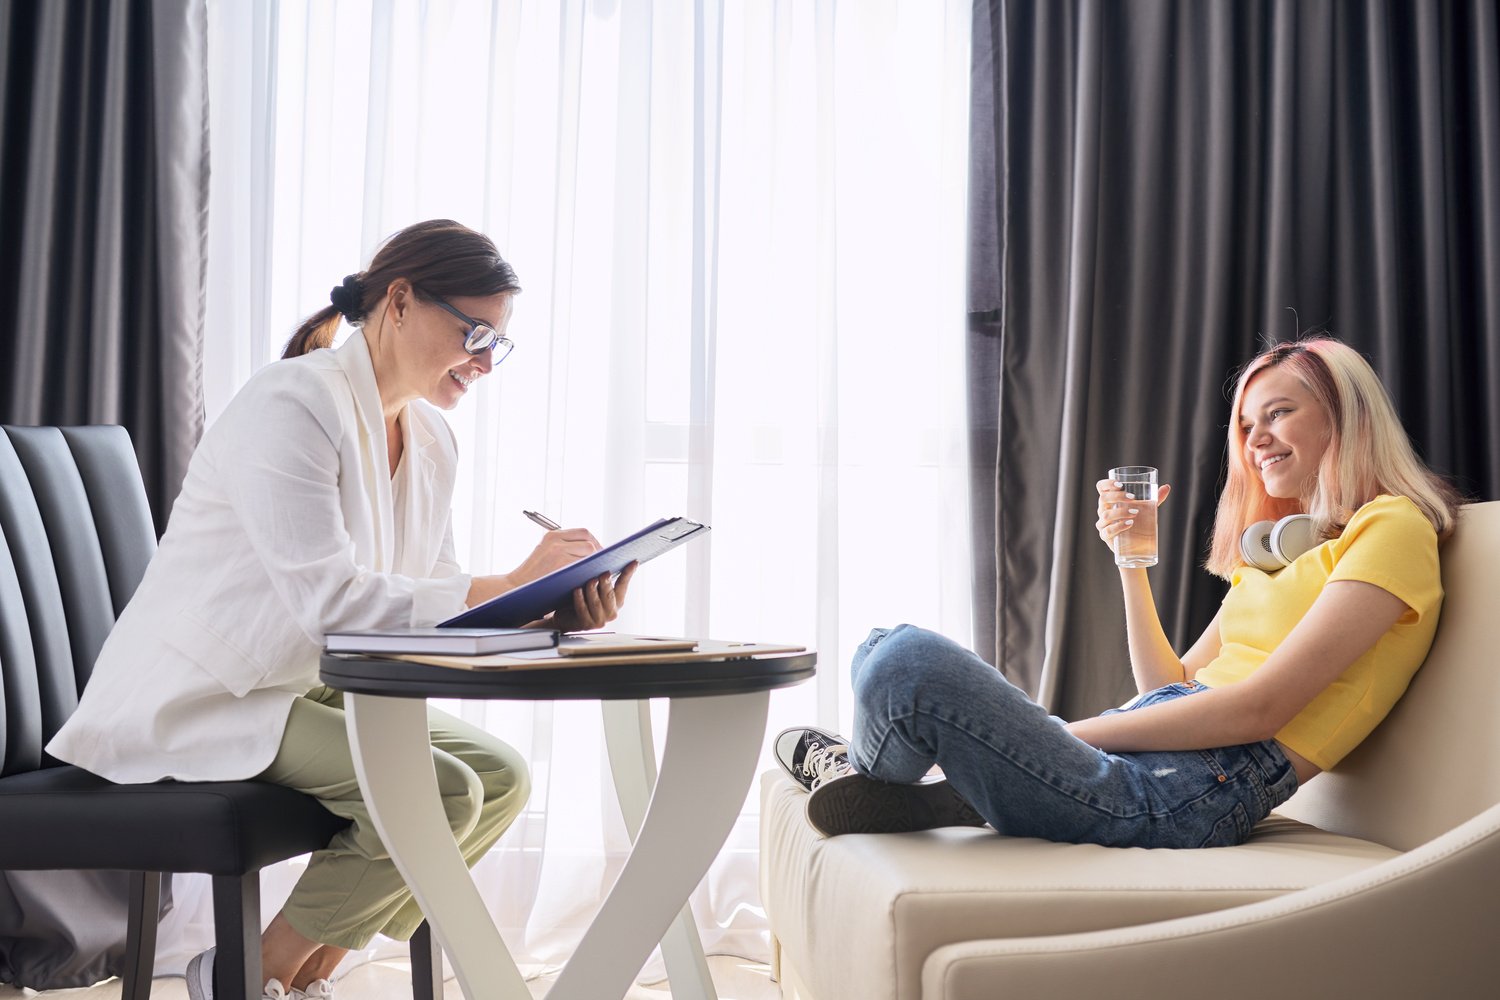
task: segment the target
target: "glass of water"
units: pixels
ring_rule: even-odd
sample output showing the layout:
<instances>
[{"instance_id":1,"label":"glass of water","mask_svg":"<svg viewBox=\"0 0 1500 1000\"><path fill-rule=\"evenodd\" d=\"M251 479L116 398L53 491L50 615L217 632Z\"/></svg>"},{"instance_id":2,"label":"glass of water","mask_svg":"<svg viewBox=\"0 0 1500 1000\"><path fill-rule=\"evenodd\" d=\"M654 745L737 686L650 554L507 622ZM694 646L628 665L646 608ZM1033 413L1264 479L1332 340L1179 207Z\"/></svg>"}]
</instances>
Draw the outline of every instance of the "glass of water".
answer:
<instances>
[{"instance_id":1,"label":"glass of water","mask_svg":"<svg viewBox=\"0 0 1500 1000\"><path fill-rule=\"evenodd\" d=\"M1124 504L1117 504L1116 508L1126 506L1137 511L1132 517L1134 523L1114 538L1112 544L1116 565L1120 567L1143 568L1156 565L1158 558L1157 512L1158 470L1152 467L1126 466L1109 470L1108 478L1121 486L1131 499Z\"/></svg>"}]
</instances>

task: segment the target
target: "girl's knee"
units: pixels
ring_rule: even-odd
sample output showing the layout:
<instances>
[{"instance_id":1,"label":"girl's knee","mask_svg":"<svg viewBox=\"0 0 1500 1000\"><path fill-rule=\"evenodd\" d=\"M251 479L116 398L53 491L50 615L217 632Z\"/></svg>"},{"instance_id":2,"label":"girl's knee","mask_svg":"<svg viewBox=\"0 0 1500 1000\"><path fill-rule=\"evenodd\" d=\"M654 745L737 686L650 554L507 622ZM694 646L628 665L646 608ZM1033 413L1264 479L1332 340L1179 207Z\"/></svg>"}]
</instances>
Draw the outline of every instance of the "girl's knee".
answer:
<instances>
[{"instance_id":1,"label":"girl's knee","mask_svg":"<svg viewBox=\"0 0 1500 1000\"><path fill-rule=\"evenodd\" d=\"M911 626L903 625L885 632L877 644L871 646L852 679L856 700L864 712L880 714L890 712L899 714L908 706L922 680L925 657L923 649L925 642L920 633Z\"/></svg>"},{"instance_id":2,"label":"girl's knee","mask_svg":"<svg viewBox=\"0 0 1500 1000\"><path fill-rule=\"evenodd\" d=\"M856 689L869 688L887 689L904 684L930 683L947 674L973 669L974 665L987 666L977 656L946 637L926 629L904 624L886 632L883 638L869 650L855 683Z\"/></svg>"},{"instance_id":3,"label":"girl's knee","mask_svg":"<svg viewBox=\"0 0 1500 1000\"><path fill-rule=\"evenodd\" d=\"M947 637L915 625L898 625L885 633L885 637L873 648L865 659L862 675L885 673L903 673L919 670L926 672L937 669L957 657L975 657L972 653Z\"/></svg>"}]
</instances>

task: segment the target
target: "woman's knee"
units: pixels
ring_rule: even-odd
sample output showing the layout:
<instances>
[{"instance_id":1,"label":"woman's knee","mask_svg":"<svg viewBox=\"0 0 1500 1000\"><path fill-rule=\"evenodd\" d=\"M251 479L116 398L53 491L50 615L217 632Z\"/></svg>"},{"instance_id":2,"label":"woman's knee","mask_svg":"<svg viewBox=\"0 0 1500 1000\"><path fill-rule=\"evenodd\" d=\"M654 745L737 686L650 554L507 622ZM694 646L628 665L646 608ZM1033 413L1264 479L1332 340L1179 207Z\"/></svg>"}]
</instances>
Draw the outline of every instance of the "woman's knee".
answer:
<instances>
[{"instance_id":1,"label":"woman's knee","mask_svg":"<svg viewBox=\"0 0 1500 1000\"><path fill-rule=\"evenodd\" d=\"M480 775L463 761L442 750L434 748L433 757L440 797L448 823L456 838L461 839L469 834L479 821L486 797L486 789Z\"/></svg>"},{"instance_id":2,"label":"woman's knee","mask_svg":"<svg viewBox=\"0 0 1500 1000\"><path fill-rule=\"evenodd\" d=\"M485 812L492 815L497 813L512 817L520 812L529 798L532 786L529 768L526 762L517 751L503 744L491 749L489 764L479 766L478 774L483 790Z\"/></svg>"}]
</instances>

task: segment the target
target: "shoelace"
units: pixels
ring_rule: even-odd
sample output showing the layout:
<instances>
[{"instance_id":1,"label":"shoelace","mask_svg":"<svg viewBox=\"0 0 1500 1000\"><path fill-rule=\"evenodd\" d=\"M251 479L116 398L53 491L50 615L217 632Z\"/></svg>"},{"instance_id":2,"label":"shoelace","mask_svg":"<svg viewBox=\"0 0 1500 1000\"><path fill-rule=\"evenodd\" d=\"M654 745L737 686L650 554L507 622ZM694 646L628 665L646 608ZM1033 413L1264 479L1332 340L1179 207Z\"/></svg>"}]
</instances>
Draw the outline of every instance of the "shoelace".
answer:
<instances>
[{"instance_id":1,"label":"shoelace","mask_svg":"<svg viewBox=\"0 0 1500 1000\"><path fill-rule=\"evenodd\" d=\"M848 746L843 744L825 746L817 745L810 747L801 766L805 774L813 779L812 786L815 790L825 782L853 772L853 768L848 759Z\"/></svg>"},{"instance_id":2,"label":"shoelace","mask_svg":"<svg viewBox=\"0 0 1500 1000\"><path fill-rule=\"evenodd\" d=\"M291 992L289 1000L331 1000L334 996L333 984L328 979L319 979L311 982L305 990L294 988Z\"/></svg>"}]
</instances>

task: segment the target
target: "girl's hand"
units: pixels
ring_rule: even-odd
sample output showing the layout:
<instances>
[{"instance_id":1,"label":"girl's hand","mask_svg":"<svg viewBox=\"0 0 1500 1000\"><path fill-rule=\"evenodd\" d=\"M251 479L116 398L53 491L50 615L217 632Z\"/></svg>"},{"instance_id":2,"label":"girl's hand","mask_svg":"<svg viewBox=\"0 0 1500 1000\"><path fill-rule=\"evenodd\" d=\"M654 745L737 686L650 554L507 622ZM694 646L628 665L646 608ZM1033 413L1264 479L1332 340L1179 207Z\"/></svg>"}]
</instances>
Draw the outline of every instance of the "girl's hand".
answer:
<instances>
[{"instance_id":1,"label":"girl's hand","mask_svg":"<svg viewBox=\"0 0 1500 1000\"><path fill-rule=\"evenodd\" d=\"M1129 528L1140 508L1137 504L1132 512L1132 499L1125 490L1116 485L1113 481L1105 479L1097 482L1096 487L1099 497L1097 510L1098 516L1095 526L1101 540L1110 545L1115 538ZM1157 504L1158 508L1165 501L1170 492L1170 485L1163 484L1158 487Z\"/></svg>"},{"instance_id":2,"label":"girl's hand","mask_svg":"<svg viewBox=\"0 0 1500 1000\"><path fill-rule=\"evenodd\" d=\"M549 530L524 562L507 576L511 587L520 586L579 560L599 550L602 546L588 530L580 528Z\"/></svg>"},{"instance_id":3,"label":"girl's hand","mask_svg":"<svg viewBox=\"0 0 1500 1000\"><path fill-rule=\"evenodd\" d=\"M568 609L561 609L525 626L555 629L563 632L582 631L600 628L614 620L623 605L630 581L639 564L633 561L612 582L611 575L607 573L591 580L573 591L573 606Z\"/></svg>"}]
</instances>

